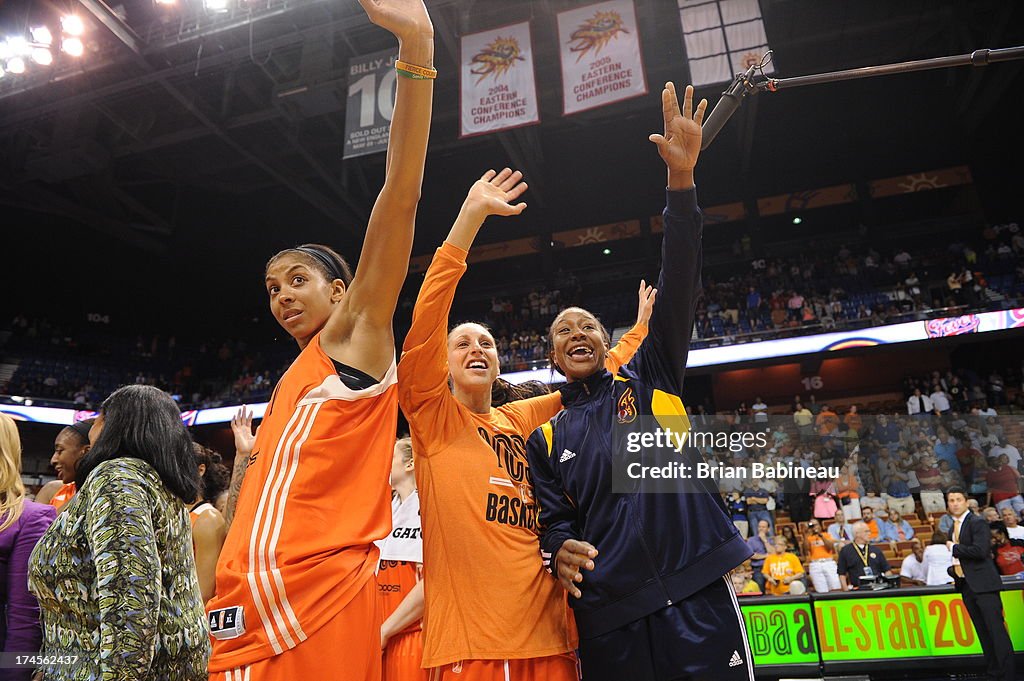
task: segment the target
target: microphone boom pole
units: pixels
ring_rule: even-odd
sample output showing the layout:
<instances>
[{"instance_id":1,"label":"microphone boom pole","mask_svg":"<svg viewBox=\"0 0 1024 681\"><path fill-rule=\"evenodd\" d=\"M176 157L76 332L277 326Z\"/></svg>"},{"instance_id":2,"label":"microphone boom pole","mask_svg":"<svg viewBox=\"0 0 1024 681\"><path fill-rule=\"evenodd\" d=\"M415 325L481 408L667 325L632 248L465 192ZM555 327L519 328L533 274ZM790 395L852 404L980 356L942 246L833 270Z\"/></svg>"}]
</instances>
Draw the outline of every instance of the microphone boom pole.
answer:
<instances>
[{"instance_id":1,"label":"microphone boom pole","mask_svg":"<svg viewBox=\"0 0 1024 681\"><path fill-rule=\"evenodd\" d=\"M744 73L738 74L717 104L702 127L704 134L701 150L707 148L735 110L739 108L742 99L747 93L772 92L795 87L880 76L961 66L986 66L993 63L1024 59L1024 46L995 49L980 49L968 54L911 61L893 64L865 67L783 79L768 78L754 83L753 78L757 65L753 65Z\"/></svg>"}]
</instances>

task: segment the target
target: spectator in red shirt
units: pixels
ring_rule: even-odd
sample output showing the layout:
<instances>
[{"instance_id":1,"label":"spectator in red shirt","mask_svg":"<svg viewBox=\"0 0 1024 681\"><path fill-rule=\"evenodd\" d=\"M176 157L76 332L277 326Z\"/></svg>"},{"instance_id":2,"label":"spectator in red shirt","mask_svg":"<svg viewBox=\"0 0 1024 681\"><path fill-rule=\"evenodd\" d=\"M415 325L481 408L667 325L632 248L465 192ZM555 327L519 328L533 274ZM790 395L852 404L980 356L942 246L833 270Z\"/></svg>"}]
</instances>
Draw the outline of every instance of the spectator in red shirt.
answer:
<instances>
[{"instance_id":1,"label":"spectator in red shirt","mask_svg":"<svg viewBox=\"0 0 1024 681\"><path fill-rule=\"evenodd\" d=\"M974 458L978 455L980 455L980 451L972 447L969 438L959 437L960 444L960 448L956 451L955 455L960 464L962 474L966 482L972 480L974 476Z\"/></svg>"},{"instance_id":2,"label":"spectator in red shirt","mask_svg":"<svg viewBox=\"0 0 1024 681\"><path fill-rule=\"evenodd\" d=\"M1010 466L1008 456L1004 454L997 457L991 457L988 462L991 470L987 473L988 493L988 499L987 504L993 504L999 512L1005 507L1010 507L1019 516L1024 510L1024 501L1019 490L1019 484L1020 474Z\"/></svg>"},{"instance_id":3,"label":"spectator in red shirt","mask_svg":"<svg viewBox=\"0 0 1024 681\"><path fill-rule=\"evenodd\" d=\"M990 522L993 549L996 565L1001 575L1008 576L1016 575L1024 571L1024 541L1009 538L1006 527L1002 521Z\"/></svg>"}]
</instances>

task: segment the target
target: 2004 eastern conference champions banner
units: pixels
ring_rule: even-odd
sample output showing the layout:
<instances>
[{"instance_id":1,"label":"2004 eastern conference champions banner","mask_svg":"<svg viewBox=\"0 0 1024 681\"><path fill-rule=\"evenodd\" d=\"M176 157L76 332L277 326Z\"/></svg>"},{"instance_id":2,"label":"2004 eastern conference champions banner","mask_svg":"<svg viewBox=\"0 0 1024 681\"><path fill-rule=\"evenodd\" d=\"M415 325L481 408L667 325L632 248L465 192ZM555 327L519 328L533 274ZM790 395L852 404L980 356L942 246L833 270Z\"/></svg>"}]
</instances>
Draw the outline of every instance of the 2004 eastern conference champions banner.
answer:
<instances>
[{"instance_id":1,"label":"2004 eastern conference champions banner","mask_svg":"<svg viewBox=\"0 0 1024 681\"><path fill-rule=\"evenodd\" d=\"M539 122L539 118L530 30L528 21L512 25L463 36L461 40L461 137L511 128Z\"/></svg>"},{"instance_id":2,"label":"2004 eastern conference champions banner","mask_svg":"<svg viewBox=\"0 0 1024 681\"><path fill-rule=\"evenodd\" d=\"M613 0L559 13L557 19L563 82L564 114L571 114L647 93L634 4L632 0Z\"/></svg>"}]
</instances>

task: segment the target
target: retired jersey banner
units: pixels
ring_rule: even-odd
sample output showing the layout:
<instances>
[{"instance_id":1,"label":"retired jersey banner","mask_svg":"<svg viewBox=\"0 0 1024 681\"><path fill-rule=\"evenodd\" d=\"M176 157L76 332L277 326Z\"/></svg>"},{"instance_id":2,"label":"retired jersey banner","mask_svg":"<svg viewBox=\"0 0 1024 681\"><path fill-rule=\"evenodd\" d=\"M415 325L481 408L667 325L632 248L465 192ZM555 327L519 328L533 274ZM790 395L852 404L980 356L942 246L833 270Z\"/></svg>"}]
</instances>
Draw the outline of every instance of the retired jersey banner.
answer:
<instances>
[{"instance_id":1,"label":"retired jersey banner","mask_svg":"<svg viewBox=\"0 0 1024 681\"><path fill-rule=\"evenodd\" d=\"M393 47L376 53L350 58L349 63L348 95L346 104L343 158L346 159L386 151L389 137L390 125L394 107L396 87L396 71L393 67L398 54Z\"/></svg>"},{"instance_id":2,"label":"retired jersey banner","mask_svg":"<svg viewBox=\"0 0 1024 681\"><path fill-rule=\"evenodd\" d=\"M557 18L563 81L564 113L569 114L591 109L625 99L646 94L647 90L633 0L613 0L559 13Z\"/></svg>"},{"instance_id":3,"label":"retired jersey banner","mask_svg":"<svg viewBox=\"0 0 1024 681\"><path fill-rule=\"evenodd\" d=\"M461 37L461 137L511 128L539 122L539 117L529 22L525 22Z\"/></svg>"}]
</instances>

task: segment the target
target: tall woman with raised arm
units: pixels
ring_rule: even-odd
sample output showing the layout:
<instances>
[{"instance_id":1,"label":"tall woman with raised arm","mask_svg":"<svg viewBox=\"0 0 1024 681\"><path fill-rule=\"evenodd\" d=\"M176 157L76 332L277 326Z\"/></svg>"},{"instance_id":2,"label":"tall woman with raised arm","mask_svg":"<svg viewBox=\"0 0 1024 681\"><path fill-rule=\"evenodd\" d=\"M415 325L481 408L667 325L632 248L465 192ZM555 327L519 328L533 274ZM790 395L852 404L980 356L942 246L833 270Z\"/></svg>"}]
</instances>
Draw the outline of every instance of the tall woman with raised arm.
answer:
<instances>
[{"instance_id":1,"label":"tall woman with raised arm","mask_svg":"<svg viewBox=\"0 0 1024 681\"><path fill-rule=\"evenodd\" d=\"M603 327L591 313L578 307L561 311L550 328L553 363L570 381L562 390L566 409L530 437L528 447L544 555L554 557L552 570L569 594L579 630L583 677L589 681L636 681L705 678L727 681L754 678L742 618L726 574L751 554L730 520L713 480L654 480L633 477L641 464L685 464L694 478L699 455L695 450L645 446L643 437L687 430L689 424L680 397L701 277L701 215L696 202L693 173L699 151L705 100L692 112L692 87L687 88L681 113L673 84L667 83L662 95L665 134L650 136L669 169L658 305L652 314L649 336L632 360L616 373L604 369Z\"/></svg>"},{"instance_id":2,"label":"tall woman with raised arm","mask_svg":"<svg viewBox=\"0 0 1024 681\"><path fill-rule=\"evenodd\" d=\"M397 92L390 133L384 184L370 215L357 272L353 278L345 261L329 247L309 244L279 252L267 263L265 285L272 315L299 345L300 353L276 387L248 458L237 457L232 485L238 501L227 509L232 522L217 565L216 594L207 607L214 647L210 668L213 681L342 678L357 681L381 678L380 614L374 578L379 553L373 542L386 536L392 526L388 480L397 425L397 375L392 318L407 271L430 125L433 76L433 27L422 0L360 0L371 21L393 33L399 41Z\"/></svg>"},{"instance_id":3,"label":"tall woman with raised arm","mask_svg":"<svg viewBox=\"0 0 1024 681\"><path fill-rule=\"evenodd\" d=\"M527 680L568 681L576 679L576 635L563 593L544 571L540 559L529 465L525 456L525 437L562 407L558 392L492 407L492 388L498 376L498 353L490 330L477 323L461 323L449 332L449 315L457 284L466 269L466 256L486 216L520 214L526 204L513 204L526 189L519 173L506 169L499 173L489 171L473 185L447 238L436 253L420 290L399 368L399 399L410 424L423 528L425 612L423 623L423 666L432 669L432 680L477 681ZM608 359L615 367L630 357L642 339L646 319L642 320ZM641 286L641 317L648 316L654 290Z\"/></svg>"}]
</instances>

